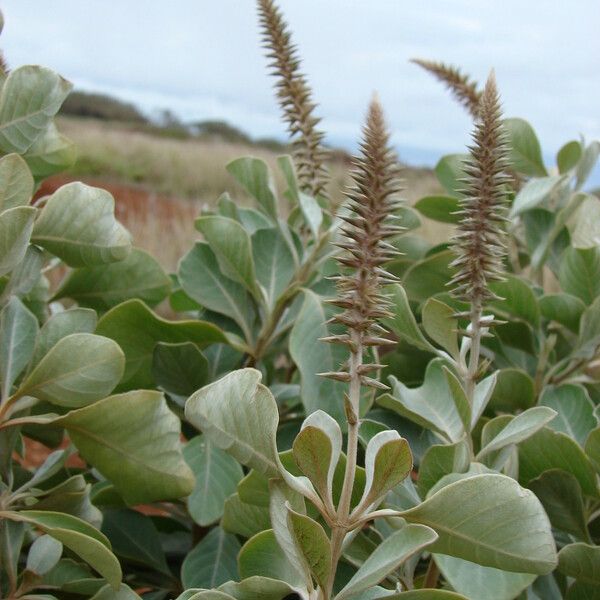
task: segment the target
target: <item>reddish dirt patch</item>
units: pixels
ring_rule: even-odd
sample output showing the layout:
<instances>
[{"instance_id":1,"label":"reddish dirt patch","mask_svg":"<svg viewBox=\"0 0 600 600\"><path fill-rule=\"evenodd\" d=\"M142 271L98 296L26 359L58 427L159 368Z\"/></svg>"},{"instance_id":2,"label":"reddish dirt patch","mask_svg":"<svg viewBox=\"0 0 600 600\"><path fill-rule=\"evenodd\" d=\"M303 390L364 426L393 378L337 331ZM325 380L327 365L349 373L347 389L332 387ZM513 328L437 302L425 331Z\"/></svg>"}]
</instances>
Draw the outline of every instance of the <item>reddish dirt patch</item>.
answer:
<instances>
[{"instance_id":1,"label":"reddish dirt patch","mask_svg":"<svg viewBox=\"0 0 600 600\"><path fill-rule=\"evenodd\" d=\"M86 184L104 189L110 192L115 199L115 210L117 218L125 222L150 213L159 220L169 221L175 218L188 218L193 219L197 214L197 207L191 202L157 194L149 189L142 186L129 185L98 178L87 177L81 178L74 178L64 175L58 175L44 179L34 199L51 194L64 184L74 181L81 181Z\"/></svg>"}]
</instances>

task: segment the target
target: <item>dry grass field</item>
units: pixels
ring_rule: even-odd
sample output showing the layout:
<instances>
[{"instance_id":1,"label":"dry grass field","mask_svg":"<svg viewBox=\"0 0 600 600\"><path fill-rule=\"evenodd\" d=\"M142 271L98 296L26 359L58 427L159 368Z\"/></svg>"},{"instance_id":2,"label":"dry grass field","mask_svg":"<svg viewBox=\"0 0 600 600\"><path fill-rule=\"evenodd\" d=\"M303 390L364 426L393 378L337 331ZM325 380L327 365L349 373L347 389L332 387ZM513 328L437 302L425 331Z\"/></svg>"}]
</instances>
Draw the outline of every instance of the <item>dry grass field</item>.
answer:
<instances>
[{"instance_id":1,"label":"dry grass field","mask_svg":"<svg viewBox=\"0 0 600 600\"><path fill-rule=\"evenodd\" d=\"M249 204L249 199L225 169L226 164L235 158L251 155L265 160L271 167L279 193L285 191L283 180L276 166L277 154L262 147L226 142L221 140L175 139L137 130L135 126L92 119L62 116L58 120L58 126L77 146L78 160L65 176L51 178L44 184L44 192L49 192L70 179L79 179L89 184L108 189L115 198L119 217L132 233L136 245L147 250L157 257L166 269L175 270L178 260L191 246L198 237L193 221L201 209L211 207L225 190L240 204ZM418 169L407 167L404 172L406 190L404 196L409 204L428 194L439 191L439 185L430 169ZM335 201L341 201L343 189L348 180L349 162L339 152L330 164L331 181L330 192ZM442 225L430 221L423 224L423 234L433 240L440 239Z\"/></svg>"}]
</instances>

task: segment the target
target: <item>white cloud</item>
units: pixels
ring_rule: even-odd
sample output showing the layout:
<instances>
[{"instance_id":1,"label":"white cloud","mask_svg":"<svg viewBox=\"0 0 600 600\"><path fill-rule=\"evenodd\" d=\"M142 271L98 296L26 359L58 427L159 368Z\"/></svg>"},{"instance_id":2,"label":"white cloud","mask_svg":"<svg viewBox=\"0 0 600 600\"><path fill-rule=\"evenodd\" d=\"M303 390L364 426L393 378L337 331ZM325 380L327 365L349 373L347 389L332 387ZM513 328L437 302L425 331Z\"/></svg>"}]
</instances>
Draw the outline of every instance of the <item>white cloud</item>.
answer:
<instances>
[{"instance_id":1,"label":"white cloud","mask_svg":"<svg viewBox=\"0 0 600 600\"><path fill-rule=\"evenodd\" d=\"M432 0L416 3L387 0L279 0L304 59L304 67L313 85L330 139L348 144L358 134L366 105L373 89L379 90L398 144L405 149L416 148L437 153L459 150L468 139L469 121L439 85L407 60L415 55L456 63L482 82L493 65L496 70L507 115L522 116L534 124L546 151L553 154L563 143L581 133L590 138L600 136L597 105L600 94L600 39L597 33L597 0L579 0L576 5L555 0L485 2L474 0ZM226 118L255 135L284 135L266 71L253 1L143 0L115 3L98 0L3 0L6 26L0 42L11 65L36 62L52 67L77 84L121 95L150 109L168 106L190 119Z\"/></svg>"}]
</instances>

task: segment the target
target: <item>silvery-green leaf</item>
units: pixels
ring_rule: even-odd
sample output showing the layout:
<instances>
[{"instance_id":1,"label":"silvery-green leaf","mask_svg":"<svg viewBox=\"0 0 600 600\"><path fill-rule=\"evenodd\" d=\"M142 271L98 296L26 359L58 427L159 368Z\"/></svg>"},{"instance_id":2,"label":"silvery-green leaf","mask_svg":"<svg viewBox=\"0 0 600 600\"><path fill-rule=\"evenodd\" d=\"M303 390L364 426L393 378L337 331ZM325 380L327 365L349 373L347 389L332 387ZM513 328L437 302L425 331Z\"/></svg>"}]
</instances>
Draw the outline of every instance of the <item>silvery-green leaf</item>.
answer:
<instances>
[{"instance_id":1,"label":"silvery-green leaf","mask_svg":"<svg viewBox=\"0 0 600 600\"><path fill-rule=\"evenodd\" d=\"M268 166L263 160L252 157L242 157L227 164L226 169L246 190L259 204L266 214L276 220L277 218L277 203L274 184L271 172Z\"/></svg>"},{"instance_id":2,"label":"silvery-green leaf","mask_svg":"<svg viewBox=\"0 0 600 600\"><path fill-rule=\"evenodd\" d=\"M513 218L528 210L536 207L552 194L557 187L564 180L564 176L559 175L530 179L519 191L513 202L509 217Z\"/></svg>"},{"instance_id":3,"label":"silvery-green leaf","mask_svg":"<svg viewBox=\"0 0 600 600\"><path fill-rule=\"evenodd\" d=\"M111 194L105 190L89 186L76 182L64 185L51 195L45 203L35 224L32 237L32 241L60 258L71 267L91 266L123 260L129 254L131 247L131 236L123 226L114 217L114 200ZM77 214L77 219L73 219L73 214Z\"/></svg>"},{"instance_id":4,"label":"silvery-green leaf","mask_svg":"<svg viewBox=\"0 0 600 600\"><path fill-rule=\"evenodd\" d=\"M574 439L583 447L590 432L599 424L594 414L594 406L585 387L579 384L564 384L557 386L549 386L544 389L539 403L554 409L557 413L556 418L552 420L549 426L553 430L565 433Z\"/></svg>"},{"instance_id":5,"label":"silvery-green leaf","mask_svg":"<svg viewBox=\"0 0 600 600\"><path fill-rule=\"evenodd\" d=\"M13 270L23 259L27 250L34 225L34 219L37 211L35 208L27 206L20 206L3 211L0 215L0 277Z\"/></svg>"},{"instance_id":6,"label":"silvery-green leaf","mask_svg":"<svg viewBox=\"0 0 600 600\"><path fill-rule=\"evenodd\" d=\"M242 467L227 453L210 443L202 436L196 436L185 445L184 452L184 458L194 473L195 479L195 487L187 501L188 509L195 522L202 526L210 525L220 519L223 514L223 506L226 499L236 491L237 484L243 477Z\"/></svg>"},{"instance_id":7,"label":"silvery-green leaf","mask_svg":"<svg viewBox=\"0 0 600 600\"><path fill-rule=\"evenodd\" d=\"M515 573L479 565L475 563L450 556L439 554L435 554L435 561L443 575L453 589L462 594L470 600L481 600L487 597L494 600L513 600L536 579L536 575L524 573Z\"/></svg>"},{"instance_id":8,"label":"silvery-green leaf","mask_svg":"<svg viewBox=\"0 0 600 600\"><path fill-rule=\"evenodd\" d=\"M61 542L48 535L42 535L34 541L29 550L26 565L27 570L39 576L46 574L49 571L57 564L62 554L63 546Z\"/></svg>"},{"instance_id":9,"label":"silvery-green leaf","mask_svg":"<svg viewBox=\"0 0 600 600\"><path fill-rule=\"evenodd\" d=\"M38 323L35 317L17 297L13 296L0 313L0 378L2 383L1 396L3 401L10 396L12 387L16 379L25 368L33 356L38 330Z\"/></svg>"},{"instance_id":10,"label":"silvery-green leaf","mask_svg":"<svg viewBox=\"0 0 600 600\"><path fill-rule=\"evenodd\" d=\"M269 390L260 383L262 374L255 369L247 368L231 372L219 380L200 389L187 400L185 412L187 419L205 434L208 439L218 447L228 452L239 462L271 477L279 476L279 460L275 443L275 438L279 419L277 405Z\"/></svg>"},{"instance_id":11,"label":"silvery-green leaf","mask_svg":"<svg viewBox=\"0 0 600 600\"><path fill-rule=\"evenodd\" d=\"M203 235L217 259L221 272L227 277L243 285L253 296L257 301L261 301L261 295L258 287L252 251L251 238L244 228L238 222L228 218L217 216L207 216L196 219L196 227Z\"/></svg>"},{"instance_id":12,"label":"silvery-green leaf","mask_svg":"<svg viewBox=\"0 0 600 600\"><path fill-rule=\"evenodd\" d=\"M549 521L539 501L533 493L520 487L516 481L503 475L483 474L459 480L444 487L417 506L399 514L408 521L426 525L438 532L439 538L432 547L432 551L462 558L479 564L509 571L542 574L552 571L556 565L556 551Z\"/></svg>"},{"instance_id":13,"label":"silvery-green leaf","mask_svg":"<svg viewBox=\"0 0 600 600\"><path fill-rule=\"evenodd\" d=\"M138 298L151 307L159 303L168 295L171 286L170 280L157 260L144 251L134 247L125 259L111 264L74 269L63 281L53 298L70 298L76 301L80 306L89 307L99 311L105 311L120 303L133 298Z\"/></svg>"},{"instance_id":14,"label":"silvery-green leaf","mask_svg":"<svg viewBox=\"0 0 600 600\"><path fill-rule=\"evenodd\" d=\"M511 419L503 429L499 432L481 449L476 458L479 461L488 454L499 450L506 446L513 444L517 444L533 435L553 419L557 415L556 411L545 406L537 406L529 409Z\"/></svg>"},{"instance_id":15,"label":"silvery-green leaf","mask_svg":"<svg viewBox=\"0 0 600 600\"><path fill-rule=\"evenodd\" d=\"M182 583L186 587L214 588L228 581L238 579L237 555L240 550L240 545L236 537L223 531L220 527L215 527L200 541L186 557L182 565L181 574Z\"/></svg>"},{"instance_id":16,"label":"silvery-green leaf","mask_svg":"<svg viewBox=\"0 0 600 600\"><path fill-rule=\"evenodd\" d=\"M572 577L579 581L595 585L600 585L600 546L598 546L582 543L570 544L562 548L558 555L559 559L558 570L565 575Z\"/></svg>"},{"instance_id":17,"label":"silvery-green leaf","mask_svg":"<svg viewBox=\"0 0 600 600\"><path fill-rule=\"evenodd\" d=\"M81 407L103 398L112 391L122 376L124 365L124 356L118 345L113 341L101 336L84 333L77 333L66 336L57 342L22 382L17 392L20 396L29 395L64 407Z\"/></svg>"},{"instance_id":18,"label":"silvery-green leaf","mask_svg":"<svg viewBox=\"0 0 600 600\"><path fill-rule=\"evenodd\" d=\"M71 84L51 70L38 66L28 66L20 67L10 72L0 92L0 149L6 153L15 152L21 154L28 150L35 141L46 129L64 101L71 89Z\"/></svg>"},{"instance_id":19,"label":"silvery-green leaf","mask_svg":"<svg viewBox=\"0 0 600 600\"><path fill-rule=\"evenodd\" d=\"M75 163L77 156L77 150L75 144L65 136L58 131L54 123L50 123L46 130L42 133L30 147L24 155L24 158L36 179L40 179L62 171L70 167Z\"/></svg>"},{"instance_id":20,"label":"silvery-green leaf","mask_svg":"<svg viewBox=\"0 0 600 600\"><path fill-rule=\"evenodd\" d=\"M73 308L68 310L53 314L44 324L40 330L35 347L35 351L30 369L38 364L44 357L62 338L75 333L93 333L97 323L97 317L95 312L91 309L79 308Z\"/></svg>"},{"instance_id":21,"label":"silvery-green leaf","mask_svg":"<svg viewBox=\"0 0 600 600\"><path fill-rule=\"evenodd\" d=\"M429 527L421 525L408 524L384 540L366 560L346 585L336 596L336 600L343 600L347 598L354 598L356 594L366 591L374 586L384 579L412 555L422 550L433 543L438 537L435 531Z\"/></svg>"},{"instance_id":22,"label":"silvery-green leaf","mask_svg":"<svg viewBox=\"0 0 600 600\"><path fill-rule=\"evenodd\" d=\"M160 500L177 499L189 495L193 488L194 478L181 453L180 422L169 409L163 395L157 391L139 390L109 397L55 419L54 424L64 427L83 458L110 480L127 504L137 504Z\"/></svg>"},{"instance_id":23,"label":"silvery-green leaf","mask_svg":"<svg viewBox=\"0 0 600 600\"><path fill-rule=\"evenodd\" d=\"M20 155L14 153L0 158L0 213L8 209L20 206L27 206L30 202L34 188L34 183L32 175L26 163Z\"/></svg>"}]
</instances>

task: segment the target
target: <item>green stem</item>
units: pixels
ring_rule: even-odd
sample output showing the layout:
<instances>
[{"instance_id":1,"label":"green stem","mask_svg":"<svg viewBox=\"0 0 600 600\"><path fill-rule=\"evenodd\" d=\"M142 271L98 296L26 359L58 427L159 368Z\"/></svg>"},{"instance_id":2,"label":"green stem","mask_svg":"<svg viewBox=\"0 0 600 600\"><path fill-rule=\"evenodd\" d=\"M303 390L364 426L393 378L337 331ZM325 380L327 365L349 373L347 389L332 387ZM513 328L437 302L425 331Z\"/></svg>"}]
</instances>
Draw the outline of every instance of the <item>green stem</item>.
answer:
<instances>
[{"instance_id":1,"label":"green stem","mask_svg":"<svg viewBox=\"0 0 600 600\"><path fill-rule=\"evenodd\" d=\"M346 465L341 495L336 516L336 524L332 529L331 543L332 555L331 569L328 583L323 597L328 599L331 595L335 576L342 551L343 540L350 529L350 513L352 492L354 487L358 448L359 410L361 387L361 382L359 370L363 360L363 351L361 335L353 330L351 334L354 343L349 362L350 381L348 398L345 406L345 410L348 426Z\"/></svg>"}]
</instances>

